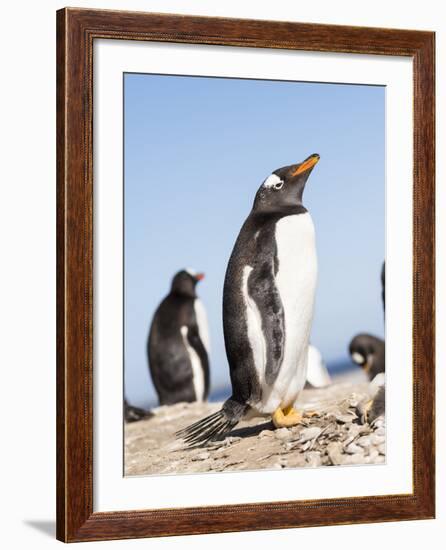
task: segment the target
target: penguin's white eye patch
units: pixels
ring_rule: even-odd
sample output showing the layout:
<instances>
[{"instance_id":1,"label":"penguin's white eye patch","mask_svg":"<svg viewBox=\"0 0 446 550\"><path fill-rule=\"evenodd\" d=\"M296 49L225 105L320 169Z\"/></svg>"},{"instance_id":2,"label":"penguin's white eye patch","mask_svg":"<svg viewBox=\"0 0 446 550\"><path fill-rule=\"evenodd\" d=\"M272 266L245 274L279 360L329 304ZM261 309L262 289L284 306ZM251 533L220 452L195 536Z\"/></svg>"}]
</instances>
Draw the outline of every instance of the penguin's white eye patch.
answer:
<instances>
[{"instance_id":1,"label":"penguin's white eye patch","mask_svg":"<svg viewBox=\"0 0 446 550\"><path fill-rule=\"evenodd\" d=\"M275 174L271 174L264 182L263 185L265 188L269 188L273 187L275 189L280 189L283 185L284 182Z\"/></svg>"},{"instance_id":2,"label":"penguin's white eye patch","mask_svg":"<svg viewBox=\"0 0 446 550\"><path fill-rule=\"evenodd\" d=\"M361 354L357 352L353 352L352 354L352 358L354 362L360 365L364 364L365 363L365 359Z\"/></svg>"}]
</instances>

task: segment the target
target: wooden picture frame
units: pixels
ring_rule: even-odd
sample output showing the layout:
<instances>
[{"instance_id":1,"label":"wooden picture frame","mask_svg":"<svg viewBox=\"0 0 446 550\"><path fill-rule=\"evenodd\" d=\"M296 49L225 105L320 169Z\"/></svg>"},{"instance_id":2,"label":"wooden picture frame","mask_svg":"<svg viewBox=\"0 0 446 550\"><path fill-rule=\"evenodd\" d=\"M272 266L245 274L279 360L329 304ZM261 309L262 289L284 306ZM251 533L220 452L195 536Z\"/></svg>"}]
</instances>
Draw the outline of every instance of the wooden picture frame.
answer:
<instances>
[{"instance_id":1,"label":"wooden picture frame","mask_svg":"<svg viewBox=\"0 0 446 550\"><path fill-rule=\"evenodd\" d=\"M434 89L434 33L417 31L171 15L66 8L57 12L57 538L66 542L268 529L433 518L435 509L434 400ZM119 512L93 512L93 223L93 42L98 39L149 41L347 53L406 56L413 60L414 128L413 191L413 493L409 494L219 506L160 510L123 510Z\"/></svg>"}]
</instances>

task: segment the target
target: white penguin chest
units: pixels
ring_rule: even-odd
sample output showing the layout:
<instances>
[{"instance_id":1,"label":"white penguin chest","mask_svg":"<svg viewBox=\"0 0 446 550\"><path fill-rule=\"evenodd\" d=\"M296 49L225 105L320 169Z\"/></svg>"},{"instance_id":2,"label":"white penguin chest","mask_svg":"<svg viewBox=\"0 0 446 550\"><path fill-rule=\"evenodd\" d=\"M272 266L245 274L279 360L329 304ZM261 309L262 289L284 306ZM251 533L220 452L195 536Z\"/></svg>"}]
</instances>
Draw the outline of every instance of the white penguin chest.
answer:
<instances>
[{"instance_id":1,"label":"white penguin chest","mask_svg":"<svg viewBox=\"0 0 446 550\"><path fill-rule=\"evenodd\" d=\"M247 311L247 319L248 337L253 354L254 362L262 392L261 402L250 403L259 413L272 413L279 406L284 407L293 404L305 383L309 340L313 314L317 274L317 262L314 227L309 213L284 217L276 223L275 234L278 268L274 283L279 293L284 313L285 334L282 364L275 382L271 385L266 382L264 369L266 365L266 349L267 343L263 334L261 316L255 302L249 295L247 280L253 268L249 266L244 267L242 287Z\"/></svg>"},{"instance_id":2,"label":"white penguin chest","mask_svg":"<svg viewBox=\"0 0 446 550\"><path fill-rule=\"evenodd\" d=\"M264 376L265 360L265 344L263 336L256 338L254 322L256 311L254 307L249 308L248 327L249 338L253 351L256 368L262 390L262 401L250 404L260 413L272 413L279 407L286 407L294 403L305 384L308 350L313 313L317 274L317 263L314 227L310 215L306 213L285 217L278 221L275 228L278 268L274 283L279 293L284 313L285 327L285 338L282 363L276 379L272 385L267 383ZM249 274L248 268L245 274L245 279ZM261 326L260 319L256 326Z\"/></svg>"},{"instance_id":3,"label":"white penguin chest","mask_svg":"<svg viewBox=\"0 0 446 550\"><path fill-rule=\"evenodd\" d=\"M203 401L205 392L205 387L203 367L200 359L198 354L195 350L190 344L188 340L188 327L184 325L180 329L184 345L188 354L192 371L192 380L197 401Z\"/></svg>"},{"instance_id":4,"label":"white penguin chest","mask_svg":"<svg viewBox=\"0 0 446 550\"><path fill-rule=\"evenodd\" d=\"M275 236L277 250L278 270L275 282L280 294L285 311L289 315L301 306L312 305L317 274L317 263L314 226L309 212L303 214L287 216L279 220L276 225Z\"/></svg>"},{"instance_id":5,"label":"white penguin chest","mask_svg":"<svg viewBox=\"0 0 446 550\"><path fill-rule=\"evenodd\" d=\"M284 311L285 327L285 346L282 365L279 376L284 382L292 379L300 391L305 382L307 359L307 352L313 316L315 292L317 277L317 262L314 227L309 213L284 217L276 225L275 236L276 240L278 263L278 270L275 282L280 296Z\"/></svg>"}]
</instances>

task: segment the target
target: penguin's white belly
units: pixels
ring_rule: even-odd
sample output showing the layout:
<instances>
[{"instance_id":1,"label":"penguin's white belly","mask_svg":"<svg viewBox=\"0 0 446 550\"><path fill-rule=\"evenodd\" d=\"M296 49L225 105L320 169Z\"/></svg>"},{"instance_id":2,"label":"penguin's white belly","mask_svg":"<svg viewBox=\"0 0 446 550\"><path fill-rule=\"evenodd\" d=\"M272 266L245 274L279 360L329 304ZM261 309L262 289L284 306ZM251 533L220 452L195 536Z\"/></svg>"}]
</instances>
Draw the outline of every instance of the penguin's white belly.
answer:
<instances>
[{"instance_id":1,"label":"penguin's white belly","mask_svg":"<svg viewBox=\"0 0 446 550\"><path fill-rule=\"evenodd\" d=\"M293 405L305 384L307 364L309 339L313 315L317 273L317 261L314 228L310 213L283 217L277 222L275 233L278 261L278 270L275 281L284 308L285 330L285 343L282 363L277 378L272 386L267 384L264 377L264 367L258 370L262 391L262 401L254 406L259 412L271 414L278 408Z\"/></svg>"},{"instance_id":2,"label":"penguin's white belly","mask_svg":"<svg viewBox=\"0 0 446 550\"><path fill-rule=\"evenodd\" d=\"M190 361L192 370L193 378L193 384L197 401L203 401L204 399L205 388L204 373L201 361L197 353L194 348L190 345L187 337L188 335L188 326L182 326L180 330L182 337L184 345L189 356Z\"/></svg>"},{"instance_id":3,"label":"penguin's white belly","mask_svg":"<svg viewBox=\"0 0 446 550\"><path fill-rule=\"evenodd\" d=\"M208 354L209 354L210 350L210 343L209 330L206 312L202 302L199 298L196 298L194 302L194 309L196 317L198 328L200 338Z\"/></svg>"}]
</instances>

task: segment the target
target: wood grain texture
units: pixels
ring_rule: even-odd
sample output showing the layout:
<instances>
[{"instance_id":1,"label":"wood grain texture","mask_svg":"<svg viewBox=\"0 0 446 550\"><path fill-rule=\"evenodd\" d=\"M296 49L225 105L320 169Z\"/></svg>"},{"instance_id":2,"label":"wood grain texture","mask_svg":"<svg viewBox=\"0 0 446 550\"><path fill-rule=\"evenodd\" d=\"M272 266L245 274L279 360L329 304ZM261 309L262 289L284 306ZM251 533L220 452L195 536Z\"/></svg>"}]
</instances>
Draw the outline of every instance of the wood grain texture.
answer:
<instances>
[{"instance_id":1,"label":"wood grain texture","mask_svg":"<svg viewBox=\"0 0 446 550\"><path fill-rule=\"evenodd\" d=\"M428 518L434 517L435 496L434 455L434 178L434 34L430 32L170 15L74 9L67 8L57 12L57 535L62 541L79 541L205 533ZM92 89L93 41L97 38L175 42L263 48L408 56L412 58L414 70L414 217L413 221L414 251L413 393L414 397L413 440L413 494L400 495L194 508L93 513L93 403L92 388L93 366L93 212Z\"/></svg>"}]
</instances>

